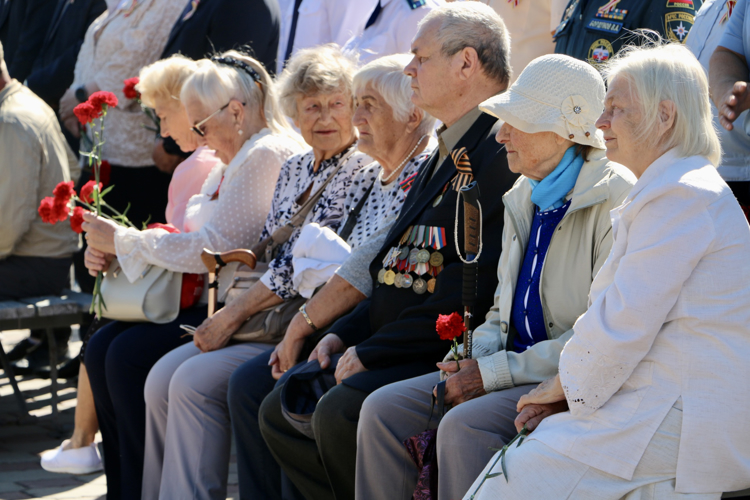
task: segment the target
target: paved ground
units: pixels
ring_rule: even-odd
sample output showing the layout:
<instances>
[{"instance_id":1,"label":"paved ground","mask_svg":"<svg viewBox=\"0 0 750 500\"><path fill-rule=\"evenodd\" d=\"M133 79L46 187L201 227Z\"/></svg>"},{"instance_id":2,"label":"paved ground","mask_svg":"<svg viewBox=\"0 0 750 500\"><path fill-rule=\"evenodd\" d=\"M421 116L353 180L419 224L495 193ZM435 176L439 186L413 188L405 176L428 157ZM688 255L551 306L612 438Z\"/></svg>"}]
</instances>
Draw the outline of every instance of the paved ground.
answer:
<instances>
[{"instance_id":1,"label":"paved ground","mask_svg":"<svg viewBox=\"0 0 750 500\"><path fill-rule=\"evenodd\" d=\"M51 414L49 380L17 377L20 388L26 398L30 412L36 417L31 423L19 424L17 418L17 408L8 379L0 369L0 500L39 498L50 500L75 499L106 499L106 481L103 472L80 476L50 473L39 466L40 455L47 450L55 448L72 433L75 404L75 381L61 380L59 409L61 413L58 425L50 420ZM29 331L7 331L0 334L4 349L8 352L10 348L27 335ZM229 478L229 499L238 498L236 468L233 456ZM75 342L71 342L71 352L76 353L81 346L74 332Z\"/></svg>"}]
</instances>

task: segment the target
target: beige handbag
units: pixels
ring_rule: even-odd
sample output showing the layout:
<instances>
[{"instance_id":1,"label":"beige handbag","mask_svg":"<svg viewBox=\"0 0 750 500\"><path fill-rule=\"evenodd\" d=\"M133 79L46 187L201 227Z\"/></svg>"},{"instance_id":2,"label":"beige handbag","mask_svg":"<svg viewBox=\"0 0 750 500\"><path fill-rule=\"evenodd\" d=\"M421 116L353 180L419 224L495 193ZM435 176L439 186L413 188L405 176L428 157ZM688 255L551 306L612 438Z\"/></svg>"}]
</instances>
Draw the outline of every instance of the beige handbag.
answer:
<instances>
[{"instance_id":1,"label":"beige handbag","mask_svg":"<svg viewBox=\"0 0 750 500\"><path fill-rule=\"evenodd\" d=\"M102 297L104 302L103 317L115 320L133 322L142 322L146 321L159 324L168 323L176 319L179 313L182 284L182 273L169 271L157 266L149 266L138 278L134 283L130 283L121 268L118 261L114 259L111 263L102 281L101 288Z\"/></svg>"}]
</instances>

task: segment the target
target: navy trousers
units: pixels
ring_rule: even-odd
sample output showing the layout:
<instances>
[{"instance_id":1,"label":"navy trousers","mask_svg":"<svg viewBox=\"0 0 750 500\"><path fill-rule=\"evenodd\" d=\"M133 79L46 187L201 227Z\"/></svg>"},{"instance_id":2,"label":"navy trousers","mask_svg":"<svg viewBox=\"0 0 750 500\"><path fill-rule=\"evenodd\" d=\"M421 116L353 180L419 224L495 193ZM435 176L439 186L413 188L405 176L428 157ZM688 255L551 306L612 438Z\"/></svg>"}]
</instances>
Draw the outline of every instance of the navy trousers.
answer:
<instances>
[{"instance_id":1,"label":"navy trousers","mask_svg":"<svg viewBox=\"0 0 750 500\"><path fill-rule=\"evenodd\" d=\"M107 480L108 500L128 500L141 498L145 437L145 410L144 387L147 376L152 366L164 355L173 349L193 339L189 336L182 337L186 332L178 327L181 323L198 327L207 316L207 307L203 306L185 310L172 322L167 324L135 323L116 321L103 327L92 336L87 346L84 359L94 396L96 411L103 440L105 472Z\"/></svg>"},{"instance_id":2,"label":"navy trousers","mask_svg":"<svg viewBox=\"0 0 750 500\"><path fill-rule=\"evenodd\" d=\"M272 350L244 363L236 369L230 378L227 397L235 442L240 496L242 500L262 499L267 500L295 500L304 498L286 477L272 455L261 434L258 420L259 408L264 399L278 383L271 375L271 368L268 364ZM285 381L286 375L278 381L279 385Z\"/></svg>"}]
</instances>

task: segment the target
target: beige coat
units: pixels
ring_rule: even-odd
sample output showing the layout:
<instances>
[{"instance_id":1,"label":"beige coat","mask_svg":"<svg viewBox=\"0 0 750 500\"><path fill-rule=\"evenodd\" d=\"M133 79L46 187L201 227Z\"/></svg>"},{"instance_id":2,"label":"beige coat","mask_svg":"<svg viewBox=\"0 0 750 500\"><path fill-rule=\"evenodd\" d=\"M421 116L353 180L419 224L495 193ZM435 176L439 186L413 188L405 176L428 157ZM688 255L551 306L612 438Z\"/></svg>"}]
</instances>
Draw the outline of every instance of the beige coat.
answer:
<instances>
[{"instance_id":1,"label":"beige coat","mask_svg":"<svg viewBox=\"0 0 750 500\"><path fill-rule=\"evenodd\" d=\"M473 352L475 358L479 358L479 366L486 392L501 390L519 385L541 382L557 373L559 356L565 343L572 334L572 327L578 317L587 310L590 285L609 254L612 244L610 210L620 205L636 181L634 176L627 168L607 160L603 151L595 150L582 168L572 192L571 204L553 236L541 272L541 298L549 341L540 342L521 353L505 351L515 288L529 238L534 212L529 181L523 175L504 196L505 216L502 251L498 267L498 282L494 304L483 323L474 331Z\"/></svg>"}]
</instances>

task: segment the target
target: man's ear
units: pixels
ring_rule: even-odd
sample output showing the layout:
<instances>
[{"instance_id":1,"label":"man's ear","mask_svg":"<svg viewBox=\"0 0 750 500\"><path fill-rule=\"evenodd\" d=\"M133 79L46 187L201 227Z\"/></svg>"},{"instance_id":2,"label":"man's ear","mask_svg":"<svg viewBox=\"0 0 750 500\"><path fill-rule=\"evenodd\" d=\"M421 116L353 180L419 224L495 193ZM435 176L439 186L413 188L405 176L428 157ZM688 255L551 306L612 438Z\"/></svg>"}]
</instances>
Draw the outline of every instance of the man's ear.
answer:
<instances>
[{"instance_id":1,"label":"man's ear","mask_svg":"<svg viewBox=\"0 0 750 500\"><path fill-rule=\"evenodd\" d=\"M477 52L473 47L466 47L455 55L456 62L459 66L459 77L467 81L473 74L480 70L480 65Z\"/></svg>"}]
</instances>

